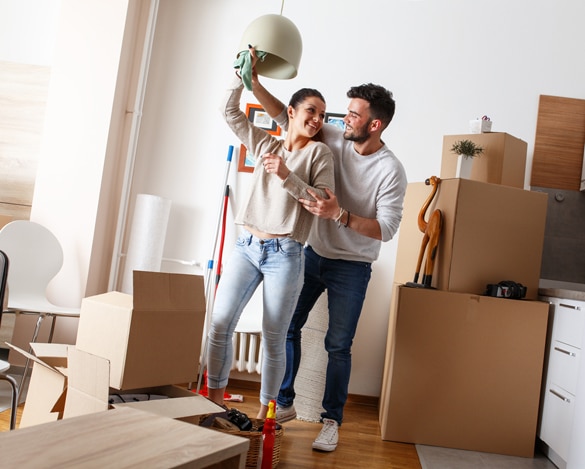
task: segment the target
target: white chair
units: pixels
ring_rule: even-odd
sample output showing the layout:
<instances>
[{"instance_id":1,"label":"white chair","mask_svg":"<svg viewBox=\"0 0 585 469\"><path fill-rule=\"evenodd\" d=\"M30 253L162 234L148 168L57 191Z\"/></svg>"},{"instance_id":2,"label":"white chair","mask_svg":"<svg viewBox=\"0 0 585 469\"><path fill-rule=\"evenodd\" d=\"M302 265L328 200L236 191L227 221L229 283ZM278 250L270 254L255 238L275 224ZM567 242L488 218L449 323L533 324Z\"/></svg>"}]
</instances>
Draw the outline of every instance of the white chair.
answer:
<instances>
[{"instance_id":1,"label":"white chair","mask_svg":"<svg viewBox=\"0 0 585 469\"><path fill-rule=\"evenodd\" d=\"M16 421L16 413L19 395L19 388L15 379L11 376L5 373L10 367L10 363L0 359L0 380L7 381L11 386L11 406L10 429L11 430L15 429ZM7 256L4 252L0 250L0 305L4 305L4 300L6 289L7 279L7 275L9 267L9 261ZM1 317L2 311L1 310L0 315Z\"/></svg>"},{"instance_id":2,"label":"white chair","mask_svg":"<svg viewBox=\"0 0 585 469\"><path fill-rule=\"evenodd\" d=\"M11 312L15 314L33 314L39 316L30 342L36 342L44 317L50 317L52 321L48 342L51 342L57 317L79 317L80 309L57 306L48 300L46 293L49 282L55 277L62 267L63 263L63 250L58 240L50 230L35 222L19 220L8 223L0 231L0 250L4 251L10 260L10 268L8 274L8 302L6 312ZM22 390L30 362L27 358L20 385Z\"/></svg>"},{"instance_id":3,"label":"white chair","mask_svg":"<svg viewBox=\"0 0 585 469\"><path fill-rule=\"evenodd\" d=\"M10 367L10 363L0 359L0 380L7 381L11 386L11 407L10 426L10 430L14 430L16 425L16 415L18 403L19 395L19 388L17 383L15 379L11 376L5 373Z\"/></svg>"}]
</instances>

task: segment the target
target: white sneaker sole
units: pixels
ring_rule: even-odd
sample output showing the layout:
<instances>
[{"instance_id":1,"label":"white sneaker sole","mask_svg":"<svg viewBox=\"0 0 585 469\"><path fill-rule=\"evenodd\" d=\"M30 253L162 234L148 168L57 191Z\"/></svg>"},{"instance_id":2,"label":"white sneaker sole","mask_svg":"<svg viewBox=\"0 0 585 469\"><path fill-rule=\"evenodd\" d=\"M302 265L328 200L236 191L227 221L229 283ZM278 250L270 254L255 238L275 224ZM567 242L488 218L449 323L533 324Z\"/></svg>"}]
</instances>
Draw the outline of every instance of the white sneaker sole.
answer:
<instances>
[{"instance_id":1,"label":"white sneaker sole","mask_svg":"<svg viewBox=\"0 0 585 469\"><path fill-rule=\"evenodd\" d=\"M290 413L285 415L281 417L277 416L279 415L277 414L276 422L281 424L292 420L296 418L297 415L296 410L294 413Z\"/></svg>"},{"instance_id":2,"label":"white sneaker sole","mask_svg":"<svg viewBox=\"0 0 585 469\"><path fill-rule=\"evenodd\" d=\"M312 446L313 450L315 450L327 452L331 452L335 450L337 446L335 443L335 445L318 443L317 442L313 442Z\"/></svg>"}]
</instances>

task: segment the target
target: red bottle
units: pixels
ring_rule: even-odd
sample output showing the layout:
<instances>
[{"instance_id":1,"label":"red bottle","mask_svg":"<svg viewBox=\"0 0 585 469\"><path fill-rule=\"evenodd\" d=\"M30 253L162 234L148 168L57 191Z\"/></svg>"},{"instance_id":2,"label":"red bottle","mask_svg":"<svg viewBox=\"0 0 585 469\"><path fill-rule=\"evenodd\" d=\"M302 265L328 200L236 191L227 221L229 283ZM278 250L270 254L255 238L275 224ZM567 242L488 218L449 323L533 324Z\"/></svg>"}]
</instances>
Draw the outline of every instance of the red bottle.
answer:
<instances>
[{"instance_id":1,"label":"red bottle","mask_svg":"<svg viewBox=\"0 0 585 469\"><path fill-rule=\"evenodd\" d=\"M262 434L262 452L261 469L272 469L273 455L273 451L275 442L276 426L276 403L274 399L269 402L267 414L263 427Z\"/></svg>"}]
</instances>

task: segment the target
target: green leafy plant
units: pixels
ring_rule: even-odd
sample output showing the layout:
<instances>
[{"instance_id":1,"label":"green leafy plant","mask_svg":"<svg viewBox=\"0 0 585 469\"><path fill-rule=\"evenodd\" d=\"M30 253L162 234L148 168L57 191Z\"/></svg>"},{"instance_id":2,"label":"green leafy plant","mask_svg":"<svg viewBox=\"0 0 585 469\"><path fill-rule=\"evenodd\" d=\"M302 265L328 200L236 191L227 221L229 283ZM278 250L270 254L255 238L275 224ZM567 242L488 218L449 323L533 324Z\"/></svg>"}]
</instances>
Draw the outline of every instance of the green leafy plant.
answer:
<instances>
[{"instance_id":1,"label":"green leafy plant","mask_svg":"<svg viewBox=\"0 0 585 469\"><path fill-rule=\"evenodd\" d=\"M477 144L470 140L464 140L455 141L451 148L451 152L452 152L458 155L462 155L466 158L473 158L478 156L482 154L484 150L481 146Z\"/></svg>"}]
</instances>

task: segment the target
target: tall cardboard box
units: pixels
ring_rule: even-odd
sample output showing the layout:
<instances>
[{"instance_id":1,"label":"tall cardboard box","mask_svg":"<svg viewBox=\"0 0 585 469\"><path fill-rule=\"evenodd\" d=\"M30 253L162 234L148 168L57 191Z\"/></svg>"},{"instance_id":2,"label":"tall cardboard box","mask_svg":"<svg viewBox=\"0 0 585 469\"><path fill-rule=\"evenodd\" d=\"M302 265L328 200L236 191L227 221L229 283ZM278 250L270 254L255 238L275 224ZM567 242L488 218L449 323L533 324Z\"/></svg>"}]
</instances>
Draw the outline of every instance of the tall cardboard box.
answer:
<instances>
[{"instance_id":1,"label":"tall cardboard box","mask_svg":"<svg viewBox=\"0 0 585 469\"><path fill-rule=\"evenodd\" d=\"M487 284L496 284L501 281L510 280L527 286L526 299L537 299L546 219L547 194L464 179L446 179L441 182L437 193L425 216L427 220L434 209L441 209L444 221L435 263L432 286L442 290L467 293L484 294ZM406 194L398 244L395 278L396 283L412 282L423 236L418 227L417 220L421 207L432 190L422 182L409 184Z\"/></svg>"},{"instance_id":2,"label":"tall cardboard box","mask_svg":"<svg viewBox=\"0 0 585 469\"><path fill-rule=\"evenodd\" d=\"M548 317L548 304L540 301L515 300L399 286L394 308L395 321L390 321L389 345L380 404L381 435L383 440L429 445L533 458L535 444Z\"/></svg>"},{"instance_id":3,"label":"tall cardboard box","mask_svg":"<svg viewBox=\"0 0 585 469\"><path fill-rule=\"evenodd\" d=\"M527 143L506 133L491 133L486 133L462 135L452 135L444 136L443 143L441 169L440 177L445 179L450 178L455 178L458 156L451 152L451 148L454 142L460 140L470 140L484 148L482 155L473 159L473 165L470 179L483 182L505 185L522 189L524 185L526 167Z\"/></svg>"},{"instance_id":4,"label":"tall cardboard box","mask_svg":"<svg viewBox=\"0 0 585 469\"><path fill-rule=\"evenodd\" d=\"M110 387L119 390L150 387L196 381L199 367L199 361L206 310L203 277L195 275L134 271L133 296L118 292L111 292L82 299L76 345L78 349L107 359L110 363Z\"/></svg>"}]
</instances>

